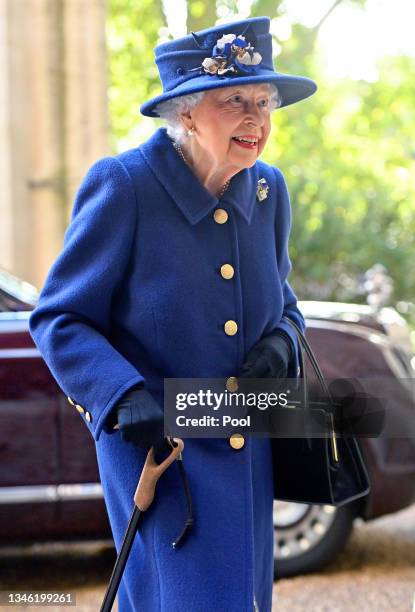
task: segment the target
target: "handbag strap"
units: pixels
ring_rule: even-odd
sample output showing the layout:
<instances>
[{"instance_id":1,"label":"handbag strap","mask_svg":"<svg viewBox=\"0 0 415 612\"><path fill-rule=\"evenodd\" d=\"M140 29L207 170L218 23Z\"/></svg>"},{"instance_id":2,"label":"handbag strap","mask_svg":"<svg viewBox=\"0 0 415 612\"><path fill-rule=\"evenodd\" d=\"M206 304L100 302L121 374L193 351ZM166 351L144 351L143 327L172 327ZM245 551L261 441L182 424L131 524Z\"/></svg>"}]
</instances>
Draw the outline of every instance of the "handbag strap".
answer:
<instances>
[{"instance_id":1,"label":"handbag strap","mask_svg":"<svg viewBox=\"0 0 415 612\"><path fill-rule=\"evenodd\" d=\"M304 358L304 349L307 354L322 388L329 399L330 404L333 405L333 399L327 385L320 367L308 341L300 328L293 320L286 316L281 317L293 327L298 340L300 369L301 376L304 380L304 391L303 396L306 407L308 404L306 368ZM327 412L329 415L331 423L331 435L332 453L334 462L339 464L339 457L336 439L336 434L334 426L334 420L332 411L328 410Z\"/></svg>"},{"instance_id":2,"label":"handbag strap","mask_svg":"<svg viewBox=\"0 0 415 612\"><path fill-rule=\"evenodd\" d=\"M312 446L311 437L307 425L307 421L305 412L309 409L308 392L308 388L307 373L305 365L305 361L303 345L300 343L298 343L298 353L300 372L300 376L303 380L302 395L303 393L303 425L305 437L306 438L309 451L312 451Z\"/></svg>"}]
</instances>

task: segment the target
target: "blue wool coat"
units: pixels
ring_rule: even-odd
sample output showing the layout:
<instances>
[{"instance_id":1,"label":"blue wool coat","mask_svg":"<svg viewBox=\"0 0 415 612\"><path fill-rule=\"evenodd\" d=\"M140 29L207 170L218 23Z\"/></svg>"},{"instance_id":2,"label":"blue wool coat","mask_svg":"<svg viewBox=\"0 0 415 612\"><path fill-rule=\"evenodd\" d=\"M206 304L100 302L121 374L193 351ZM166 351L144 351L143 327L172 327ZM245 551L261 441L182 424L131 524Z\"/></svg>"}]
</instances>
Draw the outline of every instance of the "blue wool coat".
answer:
<instances>
[{"instance_id":1,"label":"blue wool coat","mask_svg":"<svg viewBox=\"0 0 415 612\"><path fill-rule=\"evenodd\" d=\"M305 323L288 279L291 267L288 248L291 219L290 199L281 171L258 160L255 165L236 174L220 200L208 192L178 154L164 128L159 128L144 144L118 155L101 159L91 166L76 195L71 222L65 233L63 250L51 267L37 305L30 318L30 332L50 370L70 402L84 408L80 415L95 441L100 476L116 547L120 546L133 506L133 497L146 453L121 439L119 431L108 433L102 428L110 411L129 388L141 381L163 407L163 382L166 377L197 378L237 376L249 350L265 335L279 328L290 334L296 350L287 376L298 377L298 345L291 327L280 318L285 314L304 329ZM194 504L195 526L184 546L174 551L171 544L181 531L187 512L177 464L172 465L159 480L156 497L135 540L118 595L120 612L143 610L154 612L189 611L252 612L254 594L261 612L270 612L273 574L273 483L270 439L248 437L240 450L233 449L228 439L186 438L183 459L188 475ZM260 202L256 196L258 179L265 178L269 186L268 197ZM219 271L226 262L234 267L234 277L225 280ZM228 336L223 325L230 320L237 322L237 333ZM218 224L216 210L226 210L227 221Z\"/></svg>"}]
</instances>

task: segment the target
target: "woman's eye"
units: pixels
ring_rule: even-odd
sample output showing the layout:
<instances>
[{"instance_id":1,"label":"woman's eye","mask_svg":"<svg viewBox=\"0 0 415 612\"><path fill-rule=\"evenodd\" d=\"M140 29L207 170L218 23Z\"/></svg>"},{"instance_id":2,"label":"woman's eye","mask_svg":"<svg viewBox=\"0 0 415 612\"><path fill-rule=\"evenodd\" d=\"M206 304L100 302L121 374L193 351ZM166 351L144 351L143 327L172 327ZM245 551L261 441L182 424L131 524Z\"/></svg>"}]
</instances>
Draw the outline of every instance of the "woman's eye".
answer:
<instances>
[{"instance_id":1,"label":"woman's eye","mask_svg":"<svg viewBox=\"0 0 415 612\"><path fill-rule=\"evenodd\" d=\"M233 103L237 103L238 104L243 103L243 98L240 94L235 94L229 98L229 101ZM269 105L269 100L270 99L266 98L261 100L258 103L261 108L267 108Z\"/></svg>"}]
</instances>

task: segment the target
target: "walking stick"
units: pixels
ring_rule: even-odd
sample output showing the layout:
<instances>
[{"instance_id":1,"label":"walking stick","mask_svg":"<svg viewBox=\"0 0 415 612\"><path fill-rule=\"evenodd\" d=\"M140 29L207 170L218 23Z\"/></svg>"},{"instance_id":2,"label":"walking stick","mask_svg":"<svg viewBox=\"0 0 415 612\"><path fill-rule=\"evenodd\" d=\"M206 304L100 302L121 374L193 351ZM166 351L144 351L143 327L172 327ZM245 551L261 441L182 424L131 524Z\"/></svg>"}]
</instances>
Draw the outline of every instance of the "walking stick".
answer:
<instances>
[{"instance_id":1,"label":"walking stick","mask_svg":"<svg viewBox=\"0 0 415 612\"><path fill-rule=\"evenodd\" d=\"M134 496L134 508L127 527L119 554L116 560L109 584L106 591L100 612L111 612L112 608L125 567L134 539L137 529L141 521L145 511L149 508L154 498L156 485L158 480L163 473L181 453L184 447L183 441L178 438L167 438L168 442L172 448L170 454L159 465L155 459L155 454L154 447L151 447L147 455ZM173 446L172 439L177 445Z\"/></svg>"}]
</instances>

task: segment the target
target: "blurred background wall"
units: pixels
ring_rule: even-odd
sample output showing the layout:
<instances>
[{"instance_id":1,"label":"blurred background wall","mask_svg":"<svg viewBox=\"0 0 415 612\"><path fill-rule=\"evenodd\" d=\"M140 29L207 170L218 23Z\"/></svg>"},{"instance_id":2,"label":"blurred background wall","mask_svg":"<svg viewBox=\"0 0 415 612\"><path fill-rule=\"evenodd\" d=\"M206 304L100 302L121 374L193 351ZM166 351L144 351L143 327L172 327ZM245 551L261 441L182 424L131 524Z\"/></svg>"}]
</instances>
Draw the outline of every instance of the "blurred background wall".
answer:
<instances>
[{"instance_id":1,"label":"blurred background wall","mask_svg":"<svg viewBox=\"0 0 415 612\"><path fill-rule=\"evenodd\" d=\"M96 159L109 151L109 127L107 107L107 81L105 35L106 6L104 1L54 0L0 0L0 92L0 178L2 186L0 209L0 264L11 272L40 286L52 261L62 247L62 236L70 216L70 203L87 166Z\"/></svg>"}]
</instances>

